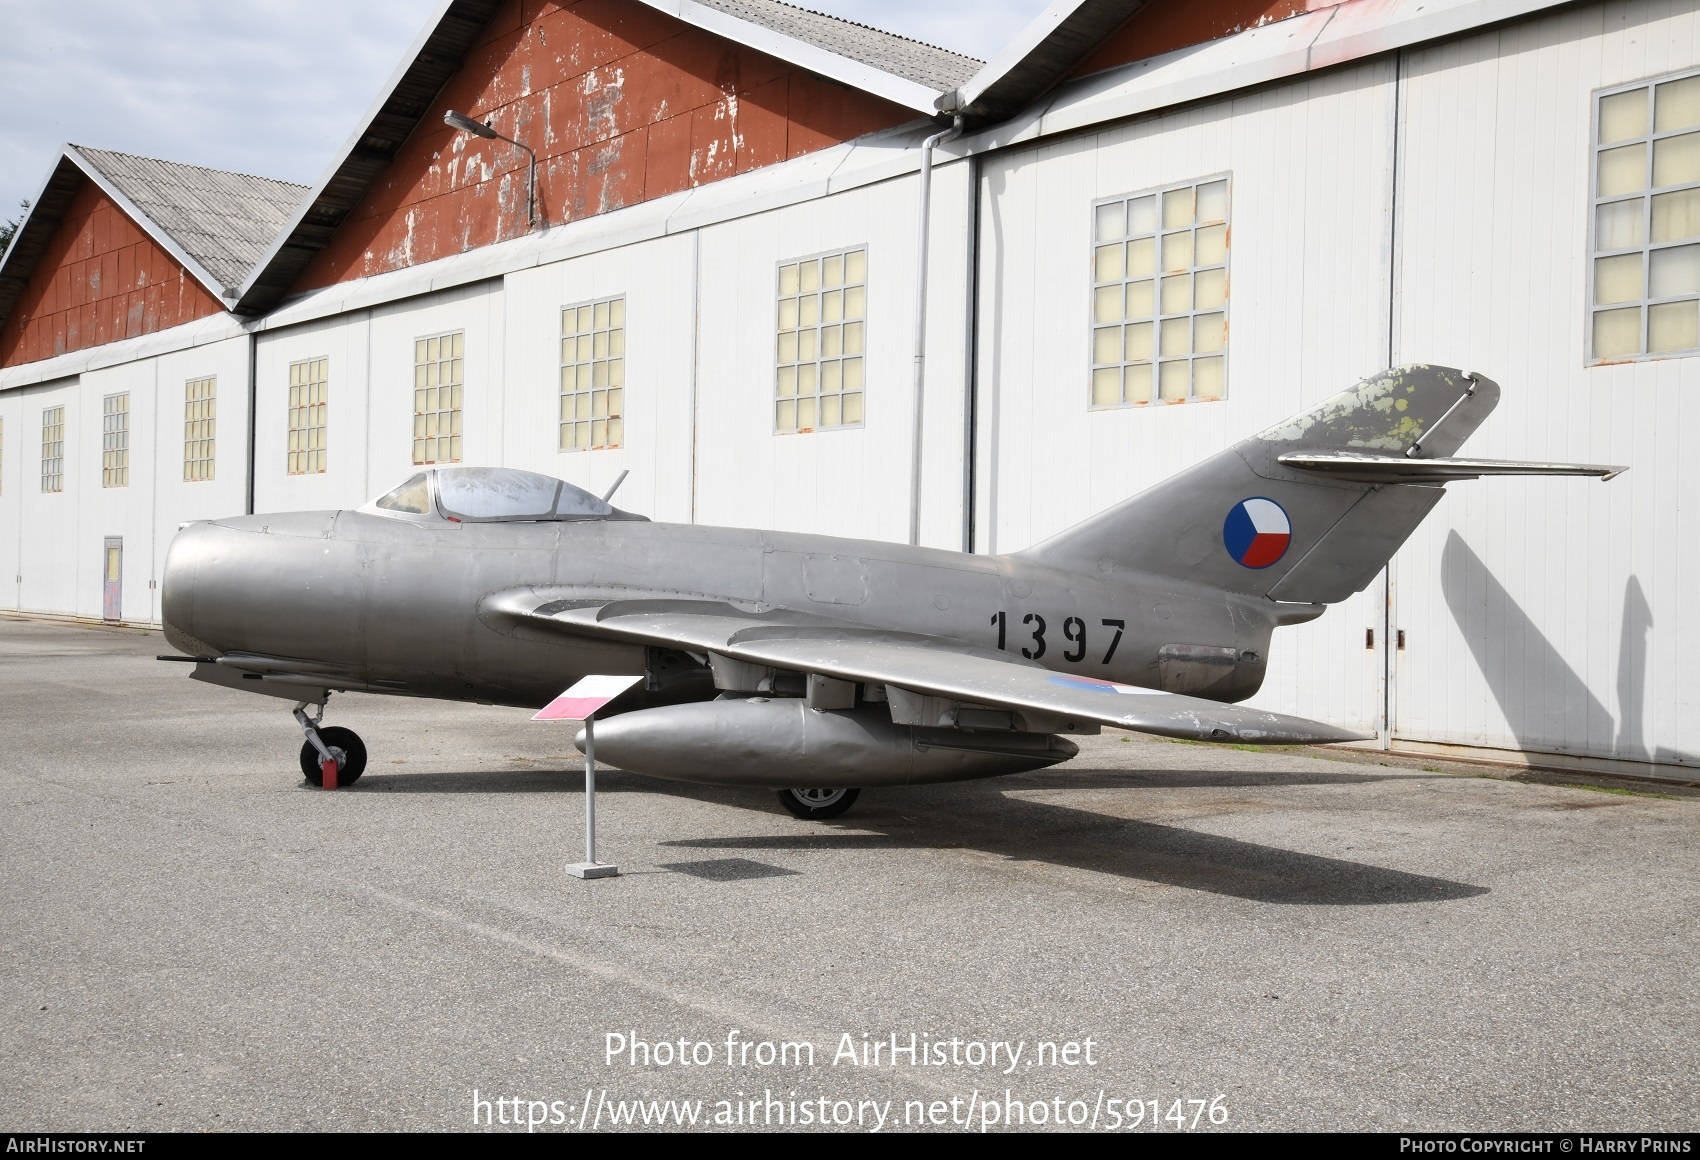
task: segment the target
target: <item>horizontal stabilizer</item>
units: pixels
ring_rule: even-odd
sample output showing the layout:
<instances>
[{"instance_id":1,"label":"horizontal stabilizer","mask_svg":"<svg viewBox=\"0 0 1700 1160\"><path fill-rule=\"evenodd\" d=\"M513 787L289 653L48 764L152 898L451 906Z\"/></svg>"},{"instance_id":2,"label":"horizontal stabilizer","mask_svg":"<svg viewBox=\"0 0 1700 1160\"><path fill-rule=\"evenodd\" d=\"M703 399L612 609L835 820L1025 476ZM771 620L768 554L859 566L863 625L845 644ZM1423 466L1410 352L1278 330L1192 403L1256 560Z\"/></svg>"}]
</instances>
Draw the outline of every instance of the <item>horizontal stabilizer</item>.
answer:
<instances>
[{"instance_id":1,"label":"horizontal stabilizer","mask_svg":"<svg viewBox=\"0 0 1700 1160\"><path fill-rule=\"evenodd\" d=\"M1437 458L1413 458L1404 456L1343 451L1304 451L1280 454L1277 461L1283 466L1325 475L1330 478L1359 482L1389 484L1396 483L1435 484L1493 476L1586 476L1608 481L1627 470L1624 466L1445 457Z\"/></svg>"}]
</instances>

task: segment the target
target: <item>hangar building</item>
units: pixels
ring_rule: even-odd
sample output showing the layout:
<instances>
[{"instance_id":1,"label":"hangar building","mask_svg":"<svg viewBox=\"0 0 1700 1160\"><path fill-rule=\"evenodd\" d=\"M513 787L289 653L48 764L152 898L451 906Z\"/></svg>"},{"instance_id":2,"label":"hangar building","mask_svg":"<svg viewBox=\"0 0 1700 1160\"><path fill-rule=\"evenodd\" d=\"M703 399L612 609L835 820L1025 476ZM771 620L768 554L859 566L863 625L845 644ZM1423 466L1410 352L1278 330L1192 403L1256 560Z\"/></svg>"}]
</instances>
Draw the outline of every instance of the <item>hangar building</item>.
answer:
<instances>
[{"instance_id":1,"label":"hangar building","mask_svg":"<svg viewBox=\"0 0 1700 1160\"><path fill-rule=\"evenodd\" d=\"M0 579L0 608L155 622L159 569L180 522L235 513L357 506L431 462L506 464L552 473L599 492L629 468L620 504L656 518L906 540L987 553L1020 549L1385 366L1425 360L1480 371L1504 384L1504 402L1468 448L1477 455L1631 464L1611 486L1547 478L1458 484L1375 584L1313 624L1282 630L1260 704L1376 732L1382 743L1693 779L1700 756L1688 545L1700 544L1699 457L1681 450L1700 427L1700 290L1700 23L1693 0L1219 0L1060 0L990 63L770 0L446 0L318 184L303 186L67 145L0 265ZM444 123L450 110L489 124L492 138ZM958 118L963 132L928 154L922 143Z\"/></svg>"}]
</instances>

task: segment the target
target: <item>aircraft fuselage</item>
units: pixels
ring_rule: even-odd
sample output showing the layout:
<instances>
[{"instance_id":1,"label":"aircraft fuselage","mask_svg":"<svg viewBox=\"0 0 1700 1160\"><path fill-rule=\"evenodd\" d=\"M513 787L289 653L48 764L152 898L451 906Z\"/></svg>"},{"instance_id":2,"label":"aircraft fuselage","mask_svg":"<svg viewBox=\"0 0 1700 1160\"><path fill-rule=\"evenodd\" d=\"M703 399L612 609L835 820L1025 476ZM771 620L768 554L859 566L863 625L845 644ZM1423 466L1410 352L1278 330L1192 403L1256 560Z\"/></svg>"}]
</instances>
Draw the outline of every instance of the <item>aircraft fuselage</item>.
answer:
<instances>
[{"instance_id":1,"label":"aircraft fuselage","mask_svg":"<svg viewBox=\"0 0 1700 1160\"><path fill-rule=\"evenodd\" d=\"M530 588L570 604L639 599L714 600L760 613L779 607L885 631L924 634L1027 657L1050 669L1232 701L1252 695L1262 681L1276 605L1140 574L1081 575L1012 556L985 556L826 536L633 521L478 523L406 519L349 510L238 517L187 526L175 539L168 560L163 613L168 637L185 652L204 657L237 654L294 659L346 673L351 683L404 694L535 707L586 673L644 673L643 646L525 631L489 614L492 597ZM1201 669L1174 658L1188 649L1212 662ZM660 699L713 695L709 687Z\"/></svg>"}]
</instances>

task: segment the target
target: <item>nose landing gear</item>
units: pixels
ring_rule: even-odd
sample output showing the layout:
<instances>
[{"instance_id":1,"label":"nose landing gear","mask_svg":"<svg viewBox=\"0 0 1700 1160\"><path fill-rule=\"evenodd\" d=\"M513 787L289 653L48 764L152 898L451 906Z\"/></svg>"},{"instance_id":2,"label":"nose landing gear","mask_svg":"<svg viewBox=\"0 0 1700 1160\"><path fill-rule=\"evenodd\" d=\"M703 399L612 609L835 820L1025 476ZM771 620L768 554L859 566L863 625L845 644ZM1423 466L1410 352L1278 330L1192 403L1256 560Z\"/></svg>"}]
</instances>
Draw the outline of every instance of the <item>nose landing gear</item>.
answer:
<instances>
[{"instance_id":1,"label":"nose landing gear","mask_svg":"<svg viewBox=\"0 0 1700 1160\"><path fill-rule=\"evenodd\" d=\"M367 752L359 736L351 730L340 727L321 727L324 705L319 704L317 716L309 717L306 712L309 703L304 701L297 704L293 712L306 738L300 752L300 765L307 780L315 786L328 789L350 786L362 775L367 761Z\"/></svg>"}]
</instances>

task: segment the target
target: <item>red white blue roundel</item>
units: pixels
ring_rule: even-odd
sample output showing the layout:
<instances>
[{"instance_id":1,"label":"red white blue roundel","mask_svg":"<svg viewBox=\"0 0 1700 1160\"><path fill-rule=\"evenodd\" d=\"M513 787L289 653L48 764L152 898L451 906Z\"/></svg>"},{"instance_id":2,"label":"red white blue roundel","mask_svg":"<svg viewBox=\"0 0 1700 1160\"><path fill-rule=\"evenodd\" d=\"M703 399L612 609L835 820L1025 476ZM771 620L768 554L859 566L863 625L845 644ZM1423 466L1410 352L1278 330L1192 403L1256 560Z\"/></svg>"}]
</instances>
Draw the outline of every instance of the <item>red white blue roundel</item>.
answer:
<instances>
[{"instance_id":1,"label":"red white blue roundel","mask_svg":"<svg viewBox=\"0 0 1700 1160\"><path fill-rule=\"evenodd\" d=\"M1242 501L1231 510L1224 523L1223 538L1229 554L1242 566L1253 569L1265 568L1277 562L1287 551L1291 538L1291 523L1284 509L1274 501L1263 497L1254 497Z\"/></svg>"}]
</instances>

